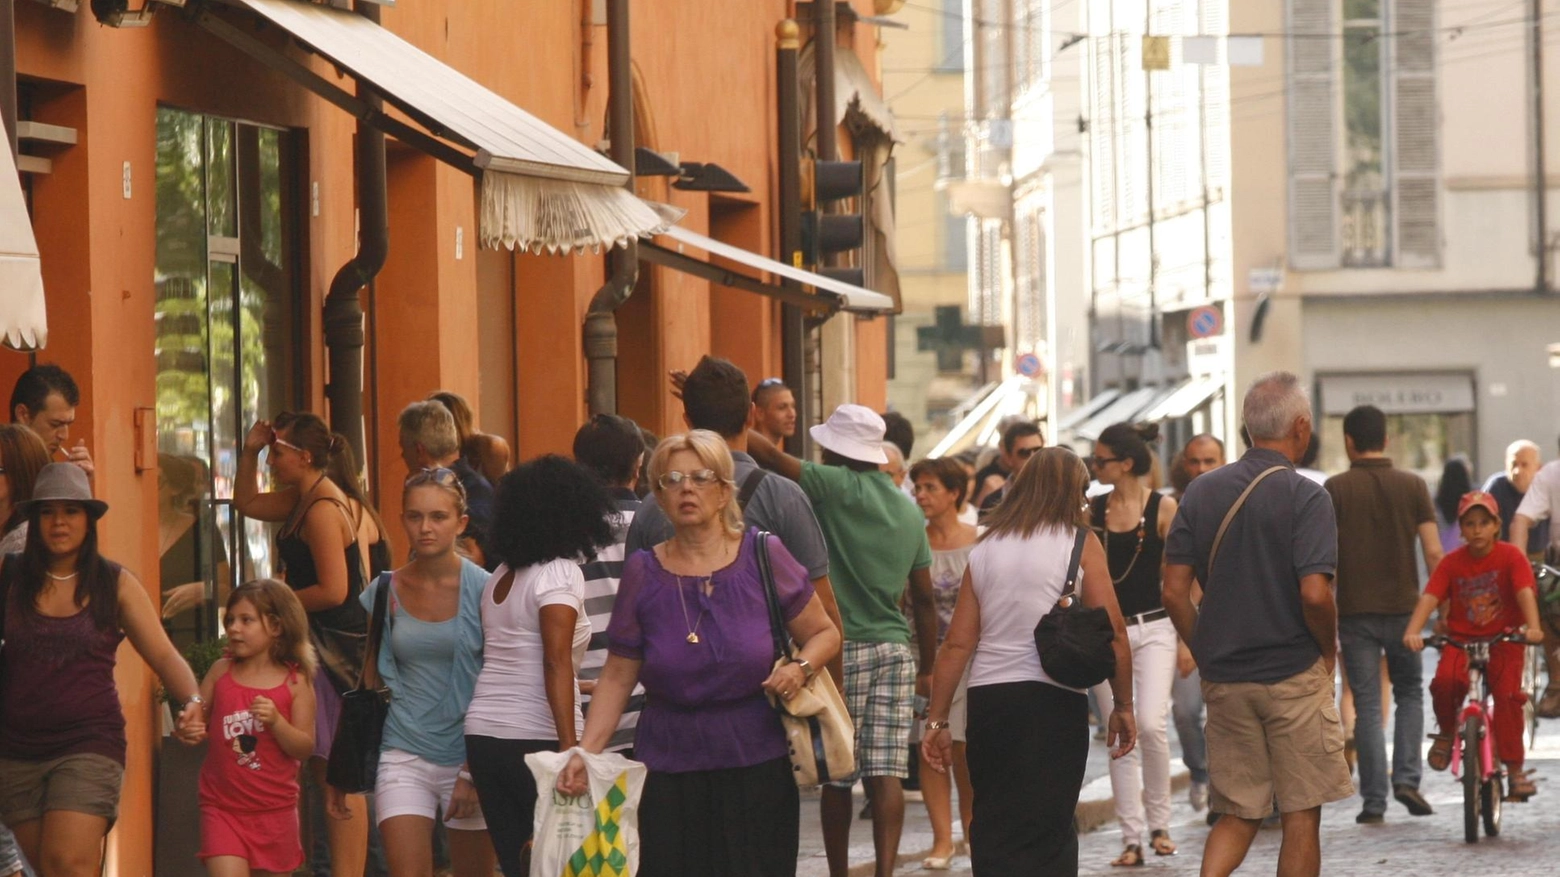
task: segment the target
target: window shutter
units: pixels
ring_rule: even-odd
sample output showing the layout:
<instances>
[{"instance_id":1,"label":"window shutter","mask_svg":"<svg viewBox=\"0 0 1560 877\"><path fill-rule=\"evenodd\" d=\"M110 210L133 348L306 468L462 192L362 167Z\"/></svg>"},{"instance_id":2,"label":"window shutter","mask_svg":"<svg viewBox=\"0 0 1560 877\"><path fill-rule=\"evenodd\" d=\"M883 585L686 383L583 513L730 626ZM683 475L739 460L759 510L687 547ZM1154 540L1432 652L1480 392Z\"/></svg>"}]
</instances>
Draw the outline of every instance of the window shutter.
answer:
<instances>
[{"instance_id":1,"label":"window shutter","mask_svg":"<svg viewBox=\"0 0 1560 877\"><path fill-rule=\"evenodd\" d=\"M1435 0L1398 0L1390 5L1393 12L1391 30L1397 34L1392 46L1391 108L1392 112L1392 149L1391 153L1394 248L1394 266L1409 268L1432 268L1440 265L1438 150L1438 105L1436 89L1434 13Z\"/></svg>"},{"instance_id":2,"label":"window shutter","mask_svg":"<svg viewBox=\"0 0 1560 877\"><path fill-rule=\"evenodd\" d=\"M1205 143L1206 178L1205 183L1211 197L1228 187L1230 137L1228 127L1229 107L1228 67L1223 64L1197 66L1203 105L1203 128L1201 135ZM1204 34L1224 34L1227 29L1227 0L1202 0L1200 32Z\"/></svg>"},{"instance_id":3,"label":"window shutter","mask_svg":"<svg viewBox=\"0 0 1560 877\"><path fill-rule=\"evenodd\" d=\"M1093 213L1094 226L1098 230L1105 231L1115 228L1117 189L1115 183L1116 165L1114 153L1115 125L1114 102L1114 35L1105 35L1089 39L1094 56L1092 91L1092 119L1090 124L1091 170L1094 184Z\"/></svg>"},{"instance_id":4,"label":"window shutter","mask_svg":"<svg viewBox=\"0 0 1560 877\"><path fill-rule=\"evenodd\" d=\"M1336 150L1337 144L1337 45L1333 0L1289 0L1287 51L1288 73L1287 105L1289 180L1289 262L1297 270L1336 268L1340 263Z\"/></svg>"}]
</instances>

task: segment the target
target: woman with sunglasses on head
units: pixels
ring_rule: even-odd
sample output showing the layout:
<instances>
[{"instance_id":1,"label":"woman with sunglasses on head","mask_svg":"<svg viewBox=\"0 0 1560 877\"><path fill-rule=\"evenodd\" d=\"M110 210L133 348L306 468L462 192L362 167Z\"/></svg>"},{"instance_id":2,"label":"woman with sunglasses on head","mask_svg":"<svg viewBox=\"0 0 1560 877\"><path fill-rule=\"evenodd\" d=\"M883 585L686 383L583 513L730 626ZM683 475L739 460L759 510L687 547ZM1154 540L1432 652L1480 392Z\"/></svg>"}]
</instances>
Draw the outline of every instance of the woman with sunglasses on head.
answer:
<instances>
[{"instance_id":1,"label":"woman with sunglasses on head","mask_svg":"<svg viewBox=\"0 0 1560 877\"><path fill-rule=\"evenodd\" d=\"M456 542L468 523L465 493L455 473L448 469L422 469L406 480L402 496L402 524L413 554L409 564L375 578L359 600L370 613L380 588L389 588L384 630L375 667L382 685L391 693L377 772L375 810L391 877L424 877L431 874L436 820L442 808L454 877L490 877L494 870L494 854L467 762L464 722L484 656L481 606L487 571L456 553ZM344 794L331 788L331 810L340 815Z\"/></svg>"},{"instance_id":2,"label":"woman with sunglasses on head","mask_svg":"<svg viewBox=\"0 0 1560 877\"><path fill-rule=\"evenodd\" d=\"M1156 425L1119 423L1106 427L1095 444L1093 459L1097 479L1112 490L1090 501L1091 526L1101 538L1131 649L1139 749L1111 763L1110 776L1125 848L1113 866L1144 865L1143 831L1149 829L1148 845L1157 856L1175 855L1176 847L1169 834L1171 811L1170 755L1167 733L1171 691L1176 671L1178 637L1162 602L1162 573L1164 542L1177 508L1175 500L1156 491L1150 481L1154 466L1149 444L1159 438ZM1094 692L1102 704L1111 694L1103 684Z\"/></svg>"},{"instance_id":3,"label":"woman with sunglasses on head","mask_svg":"<svg viewBox=\"0 0 1560 877\"><path fill-rule=\"evenodd\" d=\"M325 769L341 709L341 694L357 685L362 666L369 617L357 599L364 589L367 547L359 541L359 521L353 517L348 495L327 474L333 458L347 451L347 445L314 414L283 412L272 421L257 421L245 435L234 485L234 505L240 513L252 519L283 524L275 541L282 575L308 613L311 639L320 661L314 682L316 701L314 754L308 765L317 786L325 789ZM337 877L361 877L368 852L368 809L364 795L346 796L347 819L326 819L331 873ZM258 457L262 449L268 449L267 463L274 490L262 492L259 486Z\"/></svg>"},{"instance_id":4,"label":"woman with sunglasses on head","mask_svg":"<svg viewBox=\"0 0 1560 877\"><path fill-rule=\"evenodd\" d=\"M465 719L465 744L469 766L498 862L506 877L525 877L529 868L525 849L532 837L537 787L523 756L533 752L565 750L575 745L583 723L576 677L592 632L584 606L584 577L579 564L615 542L616 502L598 480L580 465L551 454L525 463L501 478L495 493L494 522L488 544L499 565L485 582L480 605L485 657Z\"/></svg>"},{"instance_id":5,"label":"woman with sunglasses on head","mask_svg":"<svg viewBox=\"0 0 1560 877\"><path fill-rule=\"evenodd\" d=\"M637 551L626 563L608 631L609 656L595 687L581 747L589 752L602 752L636 683L643 682L647 696L635 737L635 756L649 768L639 807L642 876L647 877L787 877L795 874L799 833L799 796L780 719L765 694L788 699L839 653L841 640L803 569L777 539L766 536L777 596L799 660L777 669L765 584L755 555L759 531L743 527L729 448L716 432L696 430L661 441L650 459L650 474L658 503L673 524L673 537L652 549ZM558 777L559 792L582 795L588 785L583 760L574 757Z\"/></svg>"},{"instance_id":6,"label":"woman with sunglasses on head","mask_svg":"<svg viewBox=\"0 0 1560 877\"><path fill-rule=\"evenodd\" d=\"M116 819L126 756L125 722L114 678L119 644L126 638L159 678L179 711L175 735L185 743L198 743L205 731L197 680L168 638L145 587L134 575L98 553L98 523L108 504L92 498L86 472L72 463L53 463L39 471L31 499L21 505L29 526L24 551L0 558L0 593L4 594L5 659L0 668L0 821L14 831L24 856L49 877L86 877L99 873L106 834Z\"/></svg>"}]
</instances>

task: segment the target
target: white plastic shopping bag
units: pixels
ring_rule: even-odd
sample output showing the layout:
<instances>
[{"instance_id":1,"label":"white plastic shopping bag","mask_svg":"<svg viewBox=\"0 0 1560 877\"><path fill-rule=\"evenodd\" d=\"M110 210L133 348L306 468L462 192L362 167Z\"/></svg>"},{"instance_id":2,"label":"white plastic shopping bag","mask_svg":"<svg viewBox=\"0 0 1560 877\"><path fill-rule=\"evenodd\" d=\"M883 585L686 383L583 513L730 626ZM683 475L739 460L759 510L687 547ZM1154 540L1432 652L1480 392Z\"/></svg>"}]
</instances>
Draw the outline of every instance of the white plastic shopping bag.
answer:
<instances>
[{"instance_id":1,"label":"white plastic shopping bag","mask_svg":"<svg viewBox=\"0 0 1560 877\"><path fill-rule=\"evenodd\" d=\"M637 810L646 775L646 767L615 753L590 754L576 747L566 752L539 752L524 757L536 780L538 791L531 862L530 877L630 877L638 873L639 853ZM575 797L564 796L556 790L557 778L575 753L583 758L589 778L589 793Z\"/></svg>"}]
</instances>

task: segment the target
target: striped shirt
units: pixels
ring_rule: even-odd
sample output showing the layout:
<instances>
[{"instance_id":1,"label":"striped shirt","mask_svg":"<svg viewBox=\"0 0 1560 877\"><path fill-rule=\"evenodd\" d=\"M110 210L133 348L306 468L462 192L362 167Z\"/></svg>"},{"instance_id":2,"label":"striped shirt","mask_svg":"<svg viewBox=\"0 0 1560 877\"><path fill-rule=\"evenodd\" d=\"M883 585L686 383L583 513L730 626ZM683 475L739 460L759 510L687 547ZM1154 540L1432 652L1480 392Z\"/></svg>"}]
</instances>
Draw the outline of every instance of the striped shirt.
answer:
<instances>
[{"instance_id":1,"label":"striped shirt","mask_svg":"<svg viewBox=\"0 0 1560 877\"><path fill-rule=\"evenodd\" d=\"M641 503L631 490L616 488L611 490L621 518L614 529L615 543L600 550L594 560L581 565L584 580L584 610L591 624L591 638L578 673L579 681L593 681L598 679L607 658L607 630L618 591L626 554L627 532ZM605 751L620 751L633 747L634 734L644 702L644 687L636 685ZM588 713L590 697L582 694L582 708Z\"/></svg>"}]
</instances>

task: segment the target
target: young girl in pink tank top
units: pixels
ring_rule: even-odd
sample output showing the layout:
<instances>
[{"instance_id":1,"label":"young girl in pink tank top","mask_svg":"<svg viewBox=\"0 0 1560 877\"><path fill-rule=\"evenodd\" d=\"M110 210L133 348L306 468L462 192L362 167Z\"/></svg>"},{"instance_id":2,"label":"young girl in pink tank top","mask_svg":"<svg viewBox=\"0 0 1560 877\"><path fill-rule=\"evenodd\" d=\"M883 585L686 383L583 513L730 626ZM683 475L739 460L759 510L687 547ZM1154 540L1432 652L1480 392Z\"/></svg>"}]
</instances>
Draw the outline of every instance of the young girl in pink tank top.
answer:
<instances>
[{"instance_id":1,"label":"young girl in pink tank top","mask_svg":"<svg viewBox=\"0 0 1560 877\"><path fill-rule=\"evenodd\" d=\"M199 855L212 877L243 877L247 875L290 874L303 862L298 814L300 762L313 752L315 699L311 685L317 660L309 643L306 613L292 590L283 582L267 579L248 583L233 591L226 605L227 656L212 667L200 687L207 706L209 747L200 778L202 845Z\"/></svg>"}]
</instances>

